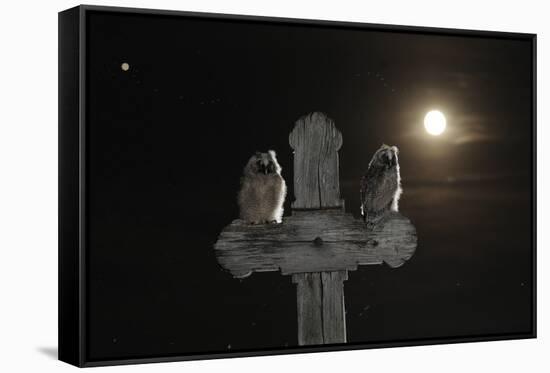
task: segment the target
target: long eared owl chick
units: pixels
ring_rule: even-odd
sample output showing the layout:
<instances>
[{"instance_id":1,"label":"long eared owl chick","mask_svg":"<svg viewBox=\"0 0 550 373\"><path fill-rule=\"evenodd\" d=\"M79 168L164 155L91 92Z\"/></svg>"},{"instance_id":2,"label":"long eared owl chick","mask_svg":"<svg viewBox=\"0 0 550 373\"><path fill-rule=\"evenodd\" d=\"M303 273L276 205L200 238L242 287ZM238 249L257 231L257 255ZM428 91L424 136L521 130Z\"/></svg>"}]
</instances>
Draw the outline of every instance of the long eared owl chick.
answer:
<instances>
[{"instance_id":1,"label":"long eared owl chick","mask_svg":"<svg viewBox=\"0 0 550 373\"><path fill-rule=\"evenodd\" d=\"M238 202L240 210L240 218L251 224L281 223L283 212L283 206L286 195L286 185L285 181L281 175L281 168L276 159L276 154L273 150L269 150L266 154L258 152L251 157L244 169L244 174L241 180L241 188L238 194Z\"/></svg>"},{"instance_id":2,"label":"long eared owl chick","mask_svg":"<svg viewBox=\"0 0 550 373\"><path fill-rule=\"evenodd\" d=\"M398 148L395 146L389 146L384 144L376 152L369 163L366 175L362 176L360 189L361 199L361 214L366 222L370 224L375 224L389 211L398 211L398 202L402 191L401 184L400 171L398 159Z\"/></svg>"}]
</instances>

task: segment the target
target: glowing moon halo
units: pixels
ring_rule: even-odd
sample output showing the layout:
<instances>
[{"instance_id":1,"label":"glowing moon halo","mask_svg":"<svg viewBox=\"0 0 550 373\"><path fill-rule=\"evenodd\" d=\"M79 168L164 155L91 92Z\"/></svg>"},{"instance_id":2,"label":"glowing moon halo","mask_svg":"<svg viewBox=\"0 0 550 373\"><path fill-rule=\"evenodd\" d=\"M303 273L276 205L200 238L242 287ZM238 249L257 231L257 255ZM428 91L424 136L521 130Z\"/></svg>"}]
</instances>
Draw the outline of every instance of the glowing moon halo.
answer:
<instances>
[{"instance_id":1,"label":"glowing moon halo","mask_svg":"<svg viewBox=\"0 0 550 373\"><path fill-rule=\"evenodd\" d=\"M426 130L430 135L437 136L441 135L445 131L446 127L446 119L444 115L440 111L436 110L432 110L427 113L424 119L424 125Z\"/></svg>"}]
</instances>

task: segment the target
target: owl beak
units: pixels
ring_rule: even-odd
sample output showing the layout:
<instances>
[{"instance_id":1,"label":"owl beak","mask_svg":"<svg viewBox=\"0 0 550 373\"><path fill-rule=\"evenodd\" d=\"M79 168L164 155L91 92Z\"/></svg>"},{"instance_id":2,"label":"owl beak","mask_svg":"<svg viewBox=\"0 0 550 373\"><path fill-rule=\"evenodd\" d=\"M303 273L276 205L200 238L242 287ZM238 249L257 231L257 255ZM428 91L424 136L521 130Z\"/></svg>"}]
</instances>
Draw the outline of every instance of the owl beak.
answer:
<instances>
[{"instance_id":1,"label":"owl beak","mask_svg":"<svg viewBox=\"0 0 550 373\"><path fill-rule=\"evenodd\" d=\"M267 174L267 168L263 163L260 167L260 172L265 174L266 176Z\"/></svg>"},{"instance_id":2,"label":"owl beak","mask_svg":"<svg viewBox=\"0 0 550 373\"><path fill-rule=\"evenodd\" d=\"M395 154L393 152L390 157L390 165L393 166L391 167L396 166L397 162L397 159Z\"/></svg>"},{"instance_id":3,"label":"owl beak","mask_svg":"<svg viewBox=\"0 0 550 373\"><path fill-rule=\"evenodd\" d=\"M396 165L396 156L394 152L392 151L388 151L387 153L386 151L385 157L387 162L387 166L390 167L392 167Z\"/></svg>"}]
</instances>

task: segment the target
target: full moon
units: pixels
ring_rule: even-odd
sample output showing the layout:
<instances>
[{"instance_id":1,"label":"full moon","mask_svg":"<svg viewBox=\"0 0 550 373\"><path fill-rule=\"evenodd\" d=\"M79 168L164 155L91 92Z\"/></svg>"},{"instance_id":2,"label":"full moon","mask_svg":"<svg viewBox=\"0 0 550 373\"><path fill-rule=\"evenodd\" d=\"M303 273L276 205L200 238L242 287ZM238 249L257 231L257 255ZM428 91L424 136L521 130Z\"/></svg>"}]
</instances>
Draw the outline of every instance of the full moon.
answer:
<instances>
[{"instance_id":1,"label":"full moon","mask_svg":"<svg viewBox=\"0 0 550 373\"><path fill-rule=\"evenodd\" d=\"M441 135L445 131L446 127L446 119L444 115L440 111L436 110L432 110L427 113L424 119L424 125L426 130L430 135L437 136Z\"/></svg>"}]
</instances>

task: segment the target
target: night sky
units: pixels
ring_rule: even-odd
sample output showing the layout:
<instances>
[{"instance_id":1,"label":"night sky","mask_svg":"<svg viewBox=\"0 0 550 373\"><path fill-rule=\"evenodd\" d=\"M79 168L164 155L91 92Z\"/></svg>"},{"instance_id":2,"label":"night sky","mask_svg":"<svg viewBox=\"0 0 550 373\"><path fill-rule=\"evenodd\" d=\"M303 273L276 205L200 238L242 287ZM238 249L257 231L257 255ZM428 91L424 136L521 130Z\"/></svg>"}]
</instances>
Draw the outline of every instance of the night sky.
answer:
<instances>
[{"instance_id":1,"label":"night sky","mask_svg":"<svg viewBox=\"0 0 550 373\"><path fill-rule=\"evenodd\" d=\"M88 19L87 81L88 279L88 355L90 360L112 359L286 348L297 346L296 293L290 278L275 272L258 273L239 281L218 266L212 246L222 228L238 216L236 197L244 164L255 151L276 150L289 189L285 214L290 214L293 186L293 159L287 136L300 116L320 110L333 119L344 137L340 155L341 195L346 201L346 211L359 217L359 182L373 153L384 143L399 146L403 193L399 209L418 229L418 247L415 255L401 269L368 265L350 273L345 285L348 342L362 343L526 333L532 330L531 154L532 48L530 40L381 31L322 26L311 26L115 13L92 12ZM447 130L439 137L428 135L422 123L426 112L437 108L447 117Z\"/></svg>"}]
</instances>

